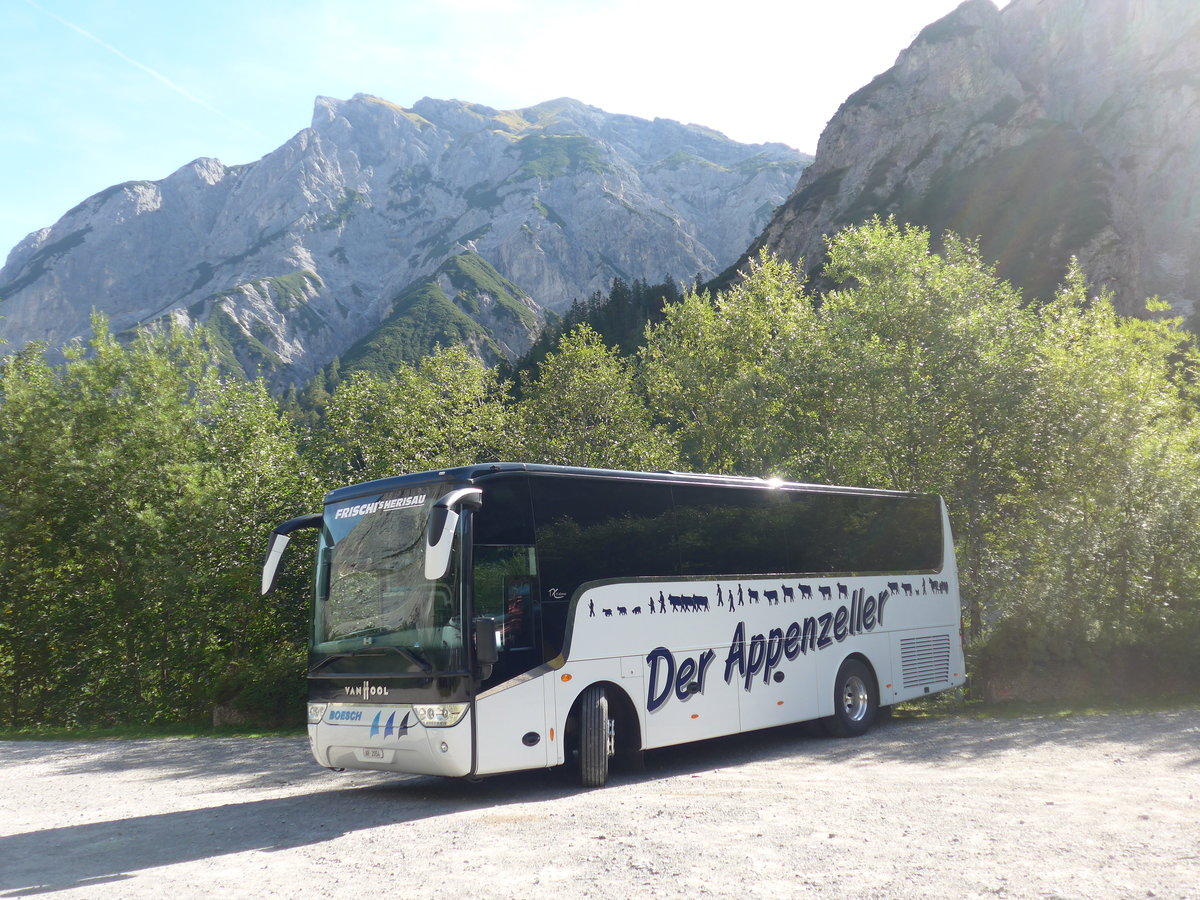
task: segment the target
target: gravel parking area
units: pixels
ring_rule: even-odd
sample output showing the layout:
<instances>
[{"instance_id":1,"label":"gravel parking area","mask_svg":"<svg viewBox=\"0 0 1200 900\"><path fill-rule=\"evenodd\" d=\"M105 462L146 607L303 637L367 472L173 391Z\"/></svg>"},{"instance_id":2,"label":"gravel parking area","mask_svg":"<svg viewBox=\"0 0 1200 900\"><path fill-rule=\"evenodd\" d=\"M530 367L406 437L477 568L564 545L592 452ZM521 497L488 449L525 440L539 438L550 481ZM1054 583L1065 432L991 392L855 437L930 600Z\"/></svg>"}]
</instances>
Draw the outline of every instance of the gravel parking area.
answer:
<instances>
[{"instance_id":1,"label":"gravel parking area","mask_svg":"<svg viewBox=\"0 0 1200 900\"><path fill-rule=\"evenodd\" d=\"M580 790L563 771L522 773L475 782L326 771L314 766L303 739L193 739L73 742L0 742L0 897L36 896L117 898L398 896L403 897L526 897L547 893L571 897L861 897L1200 898L1200 709L1151 714L1009 719L894 719L857 741L825 738L806 727L787 727L648 754L644 772L616 774L602 790Z\"/></svg>"}]
</instances>

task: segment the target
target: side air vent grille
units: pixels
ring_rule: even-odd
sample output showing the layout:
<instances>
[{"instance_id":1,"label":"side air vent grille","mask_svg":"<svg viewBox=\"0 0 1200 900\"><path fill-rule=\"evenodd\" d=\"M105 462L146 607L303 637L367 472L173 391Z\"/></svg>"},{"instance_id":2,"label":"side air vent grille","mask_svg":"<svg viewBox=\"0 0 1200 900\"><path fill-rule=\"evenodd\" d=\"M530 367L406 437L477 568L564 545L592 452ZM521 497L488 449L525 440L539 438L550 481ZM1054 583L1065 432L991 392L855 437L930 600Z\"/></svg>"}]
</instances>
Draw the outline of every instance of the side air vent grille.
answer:
<instances>
[{"instance_id":1,"label":"side air vent grille","mask_svg":"<svg viewBox=\"0 0 1200 900\"><path fill-rule=\"evenodd\" d=\"M950 636L945 634L901 639L901 669L902 681L905 688L926 686L950 681Z\"/></svg>"}]
</instances>

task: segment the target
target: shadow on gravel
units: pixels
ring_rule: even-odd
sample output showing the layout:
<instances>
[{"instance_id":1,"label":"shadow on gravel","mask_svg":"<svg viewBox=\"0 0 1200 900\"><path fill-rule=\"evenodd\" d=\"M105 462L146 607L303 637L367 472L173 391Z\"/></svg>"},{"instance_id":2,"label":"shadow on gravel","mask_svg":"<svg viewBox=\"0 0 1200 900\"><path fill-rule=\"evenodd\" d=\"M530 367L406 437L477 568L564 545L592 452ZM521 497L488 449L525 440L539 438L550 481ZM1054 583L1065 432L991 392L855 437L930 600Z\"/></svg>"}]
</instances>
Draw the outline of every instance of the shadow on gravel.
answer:
<instances>
[{"instance_id":1,"label":"shadow on gravel","mask_svg":"<svg viewBox=\"0 0 1200 900\"><path fill-rule=\"evenodd\" d=\"M542 772L505 776L478 783L412 776L375 784L317 791L283 798L264 799L205 808L50 829L0 837L0 897L27 896L122 880L141 870L255 850L268 852L321 843L358 831L477 809L551 800L576 793L578 789L558 774Z\"/></svg>"},{"instance_id":2,"label":"shadow on gravel","mask_svg":"<svg viewBox=\"0 0 1200 900\"><path fill-rule=\"evenodd\" d=\"M759 762L827 763L953 763L1052 745L1064 747L1110 742L1132 757L1154 752L1177 756L1181 767L1200 767L1200 710L1182 710L1174 712L1010 719L922 718L898 718L884 721L864 737L847 740L828 738L817 724L785 726L646 753L646 771L627 776L636 780L661 778Z\"/></svg>"},{"instance_id":3,"label":"shadow on gravel","mask_svg":"<svg viewBox=\"0 0 1200 900\"><path fill-rule=\"evenodd\" d=\"M49 760L58 772L65 774L105 776L135 770L140 778L175 782L196 780L208 783L219 777L230 788L327 780L329 773L314 764L305 737L272 738L185 738L77 741L29 741L9 742L4 745L4 758L11 765Z\"/></svg>"},{"instance_id":4,"label":"shadow on gravel","mask_svg":"<svg viewBox=\"0 0 1200 900\"><path fill-rule=\"evenodd\" d=\"M68 741L64 740L21 740L5 744L5 758L12 764L49 761L57 772L66 775L110 775L135 771L142 780L184 781L222 779L225 787L261 787L265 785L328 780L329 773L312 761L307 738L168 738L162 739Z\"/></svg>"},{"instance_id":5,"label":"shadow on gravel","mask_svg":"<svg viewBox=\"0 0 1200 900\"><path fill-rule=\"evenodd\" d=\"M1014 719L994 718L895 719L876 731L867 755L879 760L949 762L1033 749L1047 745L1067 747L1110 742L1130 755L1163 754L1178 756L1180 766L1200 766L1200 709L1183 709L1177 711L1153 713L1028 717Z\"/></svg>"},{"instance_id":6,"label":"shadow on gravel","mask_svg":"<svg viewBox=\"0 0 1200 900\"><path fill-rule=\"evenodd\" d=\"M5 749L6 764L14 765L50 757L60 773L104 776L135 769L141 778L178 779L225 776L221 791L303 784L304 792L294 796L230 803L213 807L48 829L0 838L0 897L25 896L121 880L140 870L254 850L271 851L316 844L360 831L473 810L558 800L580 793L566 768L498 776L479 782L358 772L338 787L326 788L333 777L311 763L304 739L219 739L215 740L115 742L111 744L9 744ZM663 779L767 762L789 765L951 763L1053 745L1065 748L1095 742L1108 743L1128 758L1159 752L1177 757L1179 767L1200 766L1200 709L1150 714L1010 719L894 719L858 740L831 740L814 725L788 726L646 753L643 771L613 773L612 788L654 783Z\"/></svg>"}]
</instances>

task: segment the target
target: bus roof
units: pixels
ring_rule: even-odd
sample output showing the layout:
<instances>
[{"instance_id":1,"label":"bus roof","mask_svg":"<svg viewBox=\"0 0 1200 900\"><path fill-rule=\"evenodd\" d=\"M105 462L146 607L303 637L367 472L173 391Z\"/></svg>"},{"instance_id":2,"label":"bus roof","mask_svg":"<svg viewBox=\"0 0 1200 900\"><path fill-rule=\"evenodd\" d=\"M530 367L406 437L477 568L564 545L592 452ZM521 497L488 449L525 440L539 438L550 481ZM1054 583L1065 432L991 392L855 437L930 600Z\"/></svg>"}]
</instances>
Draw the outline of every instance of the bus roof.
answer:
<instances>
[{"instance_id":1,"label":"bus roof","mask_svg":"<svg viewBox=\"0 0 1200 900\"><path fill-rule=\"evenodd\" d=\"M768 489L798 490L825 493L845 493L876 496L917 496L911 492L794 482L750 476L738 476L670 471L645 472L514 462L495 462L394 476L335 489L326 495L325 504L339 502L363 495L402 489L406 487L435 482L473 482L505 474L522 473L533 475L550 475L664 483L693 484Z\"/></svg>"}]
</instances>

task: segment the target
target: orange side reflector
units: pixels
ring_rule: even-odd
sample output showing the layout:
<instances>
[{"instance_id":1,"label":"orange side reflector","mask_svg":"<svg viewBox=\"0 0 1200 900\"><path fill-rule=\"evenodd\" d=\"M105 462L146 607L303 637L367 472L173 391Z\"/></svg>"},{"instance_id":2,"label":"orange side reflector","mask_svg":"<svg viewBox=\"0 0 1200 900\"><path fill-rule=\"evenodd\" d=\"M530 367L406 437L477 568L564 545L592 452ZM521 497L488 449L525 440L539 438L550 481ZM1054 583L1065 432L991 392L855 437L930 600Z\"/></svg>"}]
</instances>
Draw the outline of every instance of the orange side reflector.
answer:
<instances>
[{"instance_id":1,"label":"orange side reflector","mask_svg":"<svg viewBox=\"0 0 1200 900\"><path fill-rule=\"evenodd\" d=\"M889 689L890 689L894 686L891 684L887 684L885 687Z\"/></svg>"},{"instance_id":2,"label":"orange side reflector","mask_svg":"<svg viewBox=\"0 0 1200 900\"><path fill-rule=\"evenodd\" d=\"M777 701L777 706L781 706L784 705L784 701Z\"/></svg>"},{"instance_id":3,"label":"orange side reflector","mask_svg":"<svg viewBox=\"0 0 1200 900\"><path fill-rule=\"evenodd\" d=\"M699 718L698 714L692 714L691 717L693 720Z\"/></svg>"},{"instance_id":4,"label":"orange side reflector","mask_svg":"<svg viewBox=\"0 0 1200 900\"><path fill-rule=\"evenodd\" d=\"M549 732L550 740L552 742L554 741L555 737L555 729L551 728Z\"/></svg>"},{"instance_id":5,"label":"orange side reflector","mask_svg":"<svg viewBox=\"0 0 1200 900\"><path fill-rule=\"evenodd\" d=\"M564 673L561 677L561 682L569 682L572 678L572 674Z\"/></svg>"}]
</instances>

